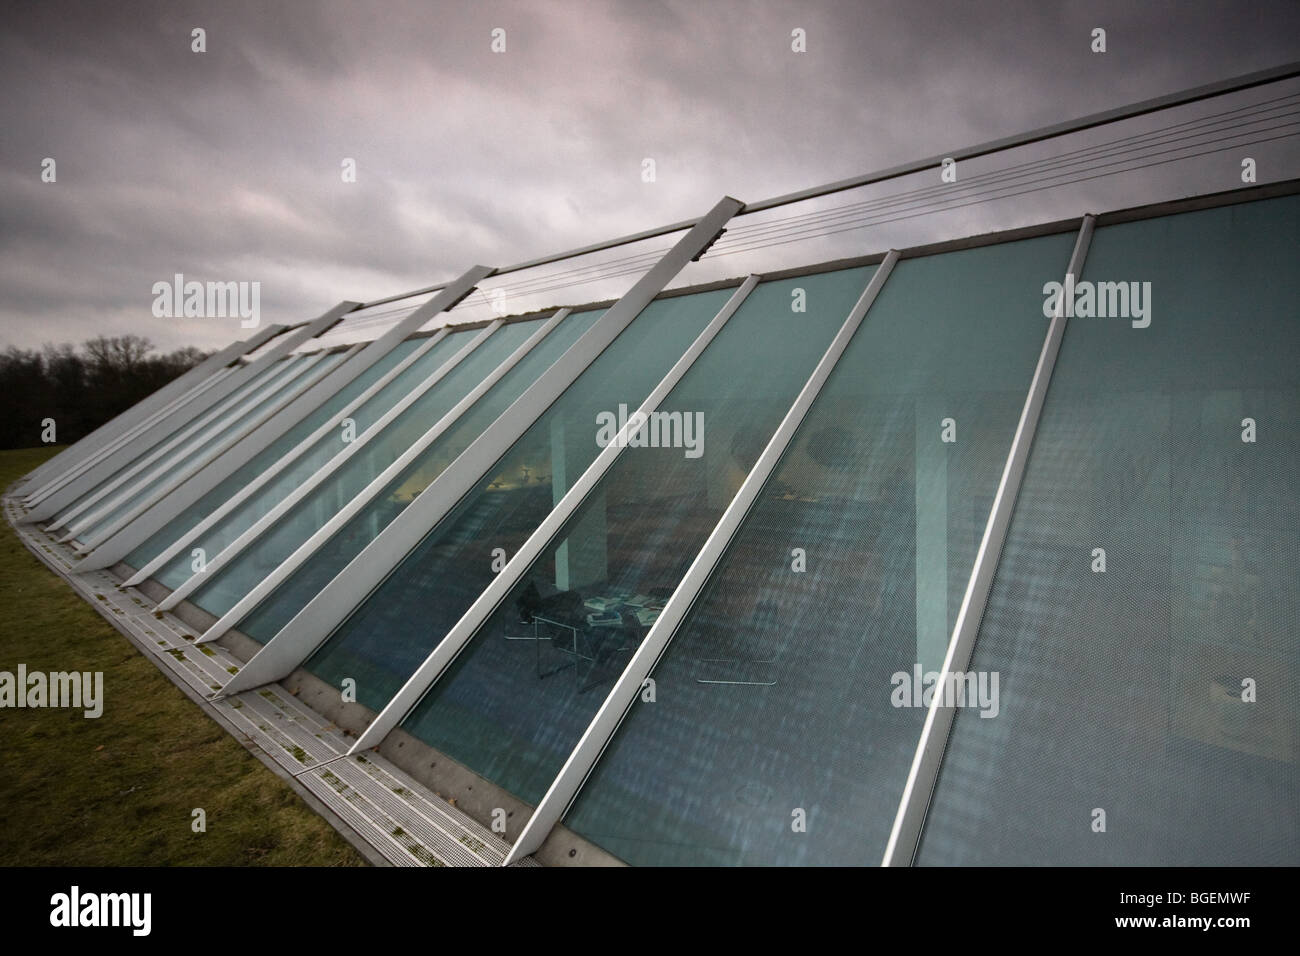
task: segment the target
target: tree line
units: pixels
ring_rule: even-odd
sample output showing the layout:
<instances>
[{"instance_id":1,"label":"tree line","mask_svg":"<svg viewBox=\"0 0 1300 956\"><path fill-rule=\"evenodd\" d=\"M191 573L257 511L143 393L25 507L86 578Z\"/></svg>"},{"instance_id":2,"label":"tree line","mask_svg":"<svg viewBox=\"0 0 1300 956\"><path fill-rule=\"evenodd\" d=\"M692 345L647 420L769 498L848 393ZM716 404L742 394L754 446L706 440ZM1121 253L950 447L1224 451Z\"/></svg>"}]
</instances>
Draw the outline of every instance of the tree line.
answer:
<instances>
[{"instance_id":1,"label":"tree line","mask_svg":"<svg viewBox=\"0 0 1300 956\"><path fill-rule=\"evenodd\" d=\"M189 346L166 354L156 353L154 343L137 335L91 338L78 347L69 344L47 345L39 350L8 347L0 355L0 394L4 395L8 413L0 417L0 449L40 446L51 432L47 420L54 420L53 433L57 444L69 444L81 438L203 360L210 354Z\"/></svg>"}]
</instances>

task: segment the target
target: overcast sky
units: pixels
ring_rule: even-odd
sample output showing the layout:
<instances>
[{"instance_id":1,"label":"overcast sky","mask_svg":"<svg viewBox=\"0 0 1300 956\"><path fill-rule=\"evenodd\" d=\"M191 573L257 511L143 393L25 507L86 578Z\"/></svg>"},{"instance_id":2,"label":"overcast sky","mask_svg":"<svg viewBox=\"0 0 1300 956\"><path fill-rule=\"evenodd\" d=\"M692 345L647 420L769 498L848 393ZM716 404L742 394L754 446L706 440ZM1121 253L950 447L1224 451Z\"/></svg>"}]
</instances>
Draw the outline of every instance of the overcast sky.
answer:
<instances>
[{"instance_id":1,"label":"overcast sky","mask_svg":"<svg viewBox=\"0 0 1300 956\"><path fill-rule=\"evenodd\" d=\"M0 44L4 94L0 168L0 346L79 341L98 334L144 334L164 349L190 344L213 348L245 335L236 318L156 318L151 286L180 272L190 280L260 282L262 322L300 322L347 298L364 301L445 280L475 263L498 266L703 214L723 195L753 201L1300 58L1300 5L1295 2L881 2L593 2L190 2L46 3L8 4ZM1256 158L1261 183L1300 176L1299 136L1148 169L853 230L748 255L713 256L682 274L681 282L806 263L1241 185L1240 157ZM1300 90L1293 80L1173 115L969 164L962 177ZM585 301L619 293L634 277L510 298L511 306ZM933 184L931 176L836 196L839 205ZM604 256L621 258L668 245L659 240ZM455 311L465 319L486 312L481 298ZM1106 53L1090 50L1095 27L1106 29ZM192 52L192 29L206 30L206 53ZM56 182L41 181L45 158L56 160ZM806 33L806 53L791 50L795 28ZM356 182L343 182L343 159L356 162ZM508 288L548 270L496 280ZM491 50L496 28L504 30L505 52ZM643 181L645 159L654 159L655 181Z\"/></svg>"}]
</instances>

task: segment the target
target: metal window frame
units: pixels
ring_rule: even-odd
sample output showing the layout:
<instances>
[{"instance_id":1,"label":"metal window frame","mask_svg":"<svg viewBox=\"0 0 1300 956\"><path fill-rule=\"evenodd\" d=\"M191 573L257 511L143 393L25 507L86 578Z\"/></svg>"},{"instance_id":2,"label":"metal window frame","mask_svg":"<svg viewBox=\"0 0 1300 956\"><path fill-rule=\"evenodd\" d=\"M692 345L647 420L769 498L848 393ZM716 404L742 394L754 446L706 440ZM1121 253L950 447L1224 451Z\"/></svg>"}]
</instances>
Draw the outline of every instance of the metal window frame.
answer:
<instances>
[{"instance_id":1,"label":"metal window frame","mask_svg":"<svg viewBox=\"0 0 1300 956\"><path fill-rule=\"evenodd\" d=\"M323 438L335 431L344 420L377 395L400 375L421 359L449 334L449 329L443 327L420 343L414 350L280 458L253 481L245 485L193 527L183 533L121 585L124 589L142 583L175 558L184 548L225 518L311 449Z\"/></svg>"},{"instance_id":2,"label":"metal window frame","mask_svg":"<svg viewBox=\"0 0 1300 956\"><path fill-rule=\"evenodd\" d=\"M995 497L944 661L942 675L965 669L969 664L1012 516L1030 450L1067 324L1065 293L1061 295L1046 335ZM881 862L881 866L904 866L912 864L957 709L944 705L944 695L936 694L932 698ZM1067 269L1067 279L1082 276L1097 217L1090 214L1084 216Z\"/></svg>"},{"instance_id":3,"label":"metal window frame","mask_svg":"<svg viewBox=\"0 0 1300 956\"><path fill-rule=\"evenodd\" d=\"M626 449L628 439L648 421L648 415L658 408L760 282L760 276L750 274L641 404L634 414L642 416L635 426L632 414L612 444L605 447L472 604L368 726L348 753L352 753L378 746L391 729L397 726L436 682L537 559L560 532L565 524L588 498Z\"/></svg>"},{"instance_id":4,"label":"metal window frame","mask_svg":"<svg viewBox=\"0 0 1300 956\"><path fill-rule=\"evenodd\" d=\"M227 451L335 368L342 362L347 361L363 347L361 343L357 343L342 352L339 361L329 362L328 356L335 353L320 353L323 361L299 381L292 383L266 407L254 409L252 414L243 417L231 430L209 447L199 449L197 453L187 458L184 465L166 478L117 518L88 529L92 532L76 547L79 552L88 552L155 503L189 477Z\"/></svg>"},{"instance_id":5,"label":"metal window frame","mask_svg":"<svg viewBox=\"0 0 1300 956\"><path fill-rule=\"evenodd\" d=\"M502 865L508 865L540 848L556 823L563 817L641 690L644 681L659 660L738 531L825 384L901 258L895 249L886 255L703 546L621 674L520 833ZM356 752L379 742L370 736L371 725L348 753Z\"/></svg>"},{"instance_id":6,"label":"metal window frame","mask_svg":"<svg viewBox=\"0 0 1300 956\"><path fill-rule=\"evenodd\" d=\"M495 272L491 267L476 265L467 270L438 294L414 309L401 320L252 433L227 454L188 479L97 547L88 560L78 564L78 570L98 570L115 564L300 422L341 389L371 367L434 316L451 308L474 290L476 283Z\"/></svg>"},{"instance_id":7,"label":"metal window frame","mask_svg":"<svg viewBox=\"0 0 1300 956\"><path fill-rule=\"evenodd\" d=\"M72 467L154 414L182 398L205 380L263 343L280 326L270 326L258 334L256 345L251 344L253 340L235 342L218 351L74 443L20 479L21 485L44 481L49 476Z\"/></svg>"},{"instance_id":8,"label":"metal window frame","mask_svg":"<svg viewBox=\"0 0 1300 956\"><path fill-rule=\"evenodd\" d=\"M309 357L290 356L255 378L249 380L217 406L151 450L143 457L102 483L48 523L46 530L61 528L79 532L101 517L110 501L114 506L167 469L183 463L217 436L254 412L260 403L289 387L325 358L325 353L317 353Z\"/></svg>"},{"instance_id":9,"label":"metal window frame","mask_svg":"<svg viewBox=\"0 0 1300 956\"><path fill-rule=\"evenodd\" d=\"M174 412L191 404L226 379L238 373L244 366L237 362L219 370L184 395L160 409L99 449L87 455L82 461L51 477L38 487L31 490L24 496L24 505L34 506L48 494L85 472L112 453L137 437Z\"/></svg>"},{"instance_id":10,"label":"metal window frame","mask_svg":"<svg viewBox=\"0 0 1300 956\"><path fill-rule=\"evenodd\" d=\"M217 639L254 609L379 494L514 367L570 313L570 309L560 309L450 410L306 540L287 558L245 595L198 639L199 644Z\"/></svg>"},{"instance_id":11,"label":"metal window frame","mask_svg":"<svg viewBox=\"0 0 1300 956\"><path fill-rule=\"evenodd\" d=\"M77 478L47 496L37 511L46 518L64 508L141 455L169 437L204 411L186 406L167 416L97 463ZM278 341L273 341L267 349L214 388L207 397L210 402L219 402L286 356L300 344L328 330L347 312L356 308L356 303L348 301L339 304L316 319L280 337Z\"/></svg>"},{"instance_id":12,"label":"metal window frame","mask_svg":"<svg viewBox=\"0 0 1300 956\"><path fill-rule=\"evenodd\" d=\"M140 452L139 457L126 459L116 471L110 472L70 501L65 502L51 515L38 517L45 522L44 532L62 527L123 485L134 480L137 475L166 457L197 434L234 418L249 397L298 367L298 359L286 359L278 364L262 370L255 376L246 379L216 404L201 411L192 419L151 447ZM44 515L45 506L39 506L31 515Z\"/></svg>"},{"instance_id":13,"label":"metal window frame","mask_svg":"<svg viewBox=\"0 0 1300 956\"><path fill-rule=\"evenodd\" d=\"M453 462L406 507L401 520L392 522L286 625L259 650L223 690L225 694L281 678L300 665L480 479L483 475L546 411L688 263L708 247L743 204L729 196L722 199L667 252Z\"/></svg>"},{"instance_id":14,"label":"metal window frame","mask_svg":"<svg viewBox=\"0 0 1300 956\"><path fill-rule=\"evenodd\" d=\"M458 366L504 324L499 318L487 326L387 410L359 436L347 444L316 471L246 529L219 553L207 562L204 571L196 573L175 589L158 605L158 610L169 610L194 591L205 584L260 537L294 507L328 479L386 429L403 413ZM543 328L554 327L543 322Z\"/></svg>"}]
</instances>

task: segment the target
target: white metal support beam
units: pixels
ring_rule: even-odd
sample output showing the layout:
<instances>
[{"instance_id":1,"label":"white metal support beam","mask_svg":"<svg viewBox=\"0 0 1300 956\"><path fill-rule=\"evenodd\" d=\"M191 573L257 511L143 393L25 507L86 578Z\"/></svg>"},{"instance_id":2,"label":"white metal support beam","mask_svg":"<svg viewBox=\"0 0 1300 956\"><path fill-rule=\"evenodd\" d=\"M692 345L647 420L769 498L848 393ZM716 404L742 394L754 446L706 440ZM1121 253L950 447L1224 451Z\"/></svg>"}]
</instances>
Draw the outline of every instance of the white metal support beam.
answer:
<instances>
[{"instance_id":1,"label":"white metal support beam","mask_svg":"<svg viewBox=\"0 0 1300 956\"><path fill-rule=\"evenodd\" d=\"M571 803L642 688L644 682L717 565L808 412L898 261L899 253L891 250L885 257L704 545L602 704L524 828L506 860L505 866L536 851ZM355 751L380 742L370 736L370 727L351 750Z\"/></svg>"},{"instance_id":2,"label":"white metal support beam","mask_svg":"<svg viewBox=\"0 0 1300 956\"><path fill-rule=\"evenodd\" d=\"M198 643L215 640L232 627L286 580L321 547L372 501L431 445L556 327L571 311L566 308L556 313L442 417L313 534L200 637Z\"/></svg>"},{"instance_id":3,"label":"white metal support beam","mask_svg":"<svg viewBox=\"0 0 1300 956\"><path fill-rule=\"evenodd\" d=\"M151 428L100 461L82 475L50 494L28 518L34 520L43 520L64 509L100 483L190 422L203 409L192 407L195 402L158 422ZM245 366L210 391L205 397L207 402L217 403L276 364L300 344L328 330L347 312L356 308L356 302L342 302L316 319L282 336Z\"/></svg>"},{"instance_id":4,"label":"white metal support beam","mask_svg":"<svg viewBox=\"0 0 1300 956\"><path fill-rule=\"evenodd\" d=\"M1027 460L1067 323L1065 296L1063 291L1051 320L993 503L943 665L942 676L968 667L1013 511ZM936 693L929 708L883 857L881 866L908 866L914 858L956 710L944 704L944 695ZM1084 216L1067 269L1066 289L1072 289L1082 273L1092 236L1095 216Z\"/></svg>"},{"instance_id":5,"label":"white metal support beam","mask_svg":"<svg viewBox=\"0 0 1300 956\"><path fill-rule=\"evenodd\" d=\"M205 359L166 385L122 412L27 474L21 481L31 485L70 468L162 409L177 401L203 381L261 344L273 333L272 328L263 329L254 339L235 342Z\"/></svg>"},{"instance_id":6,"label":"white metal support beam","mask_svg":"<svg viewBox=\"0 0 1300 956\"><path fill-rule=\"evenodd\" d=\"M630 439L658 408L759 282L759 277L750 275L643 402L612 443L607 445L462 616L366 729L351 750L355 752L377 746L420 700L472 638L592 492L625 450Z\"/></svg>"},{"instance_id":7,"label":"white metal support beam","mask_svg":"<svg viewBox=\"0 0 1300 956\"><path fill-rule=\"evenodd\" d=\"M135 586L150 578L202 535L222 521L327 436L336 432L343 420L349 417L443 340L449 332L444 327L427 338L407 356L331 417L254 480L244 486L196 525L185 532L120 586L124 588Z\"/></svg>"},{"instance_id":8,"label":"white metal support beam","mask_svg":"<svg viewBox=\"0 0 1300 956\"><path fill-rule=\"evenodd\" d=\"M270 509L206 564L205 570L192 576L168 595L158 606L159 610L170 610L191 593L209 581L236 557L241 554L301 501L326 481L381 433L500 328L503 323L498 319L491 323L391 407L360 435L345 445L316 471Z\"/></svg>"},{"instance_id":9,"label":"white metal support beam","mask_svg":"<svg viewBox=\"0 0 1300 956\"><path fill-rule=\"evenodd\" d=\"M391 522L343 571L261 649L227 686L227 693L281 678L297 667L481 478L486 471L543 415L546 410L691 260L709 245L742 206L741 202L725 196L616 303L466 449L403 511L402 520Z\"/></svg>"},{"instance_id":10,"label":"white metal support beam","mask_svg":"<svg viewBox=\"0 0 1300 956\"><path fill-rule=\"evenodd\" d=\"M477 282L494 273L490 267L474 266L448 284L445 289L417 308L306 392L270 420L249 435L232 450L187 480L96 548L93 554L77 566L82 570L97 570L115 564L287 432L345 386L376 363L434 316L452 307L473 291Z\"/></svg>"}]
</instances>

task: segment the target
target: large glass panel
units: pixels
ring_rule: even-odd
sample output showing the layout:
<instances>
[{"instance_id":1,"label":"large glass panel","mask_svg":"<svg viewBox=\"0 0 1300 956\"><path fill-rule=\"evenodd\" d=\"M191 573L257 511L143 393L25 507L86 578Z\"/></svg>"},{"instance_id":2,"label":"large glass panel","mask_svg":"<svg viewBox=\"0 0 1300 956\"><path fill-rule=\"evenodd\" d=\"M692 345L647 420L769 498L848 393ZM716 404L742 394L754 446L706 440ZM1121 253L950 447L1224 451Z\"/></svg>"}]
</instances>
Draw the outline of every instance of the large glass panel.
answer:
<instances>
[{"instance_id":1,"label":"large glass panel","mask_svg":"<svg viewBox=\"0 0 1300 956\"><path fill-rule=\"evenodd\" d=\"M316 443L236 509L194 541L190 547L202 547L207 556L214 557L346 448L346 435L341 425L337 430L323 436ZM352 419L352 435L359 440L373 424L480 333L481 329L450 333L348 416ZM156 573L154 578L170 588L176 588L192 575L192 559L188 548Z\"/></svg>"},{"instance_id":2,"label":"large glass panel","mask_svg":"<svg viewBox=\"0 0 1300 956\"><path fill-rule=\"evenodd\" d=\"M996 719L959 711L926 823L919 859L924 864L1218 865L1300 863L1300 703L1293 686L1300 668L1298 568L1300 564L1300 277L1300 197L1287 197L1101 228L1092 241L1084 281L1141 283L1138 319L1074 317L1067 328L974 652L971 670L999 675L1001 694Z\"/></svg>"},{"instance_id":3,"label":"large glass panel","mask_svg":"<svg viewBox=\"0 0 1300 956\"><path fill-rule=\"evenodd\" d=\"M438 421L538 329L537 321L513 323L499 328L436 385L421 396L378 435L357 452L230 563L210 575L209 581L190 595L190 601L210 613L221 616L289 556L334 515L359 495L366 486ZM558 335L563 342L570 324L567 318L520 362L520 367L538 362L547 352L537 352Z\"/></svg>"},{"instance_id":4,"label":"large glass panel","mask_svg":"<svg viewBox=\"0 0 1300 956\"><path fill-rule=\"evenodd\" d=\"M508 373L343 526L236 627L259 643L269 640L318 593L420 493L568 349L603 313L597 309L568 316L527 358Z\"/></svg>"},{"instance_id":5,"label":"large glass panel","mask_svg":"<svg viewBox=\"0 0 1300 956\"><path fill-rule=\"evenodd\" d=\"M131 568L141 568L261 474L395 366L419 345L419 340L408 340L401 343L343 387L266 448L169 522L128 556L126 562Z\"/></svg>"},{"instance_id":6,"label":"large glass panel","mask_svg":"<svg viewBox=\"0 0 1300 956\"><path fill-rule=\"evenodd\" d=\"M377 711L384 705L494 577L501 566L497 549L513 555L601 451L593 439L595 415L623 404L635 410L735 292L731 289L655 300L601 353L401 564L308 662L307 669L338 687L347 676L357 681L357 701ZM330 567L313 567L314 561L302 570L315 572L307 587L328 585ZM389 503L379 520L386 526L395 503ZM418 607L419 626L408 616ZM393 502L401 486L396 483L391 490ZM366 527L354 522L359 537Z\"/></svg>"},{"instance_id":7,"label":"large glass panel","mask_svg":"<svg viewBox=\"0 0 1300 956\"><path fill-rule=\"evenodd\" d=\"M566 825L628 862L644 865L803 864L877 864L925 716L921 707L895 706L896 676L939 668L1046 331L1040 287L1065 273L1074 237L1066 234L903 261L895 269L654 672L655 701L635 703L568 816Z\"/></svg>"},{"instance_id":8,"label":"large glass panel","mask_svg":"<svg viewBox=\"0 0 1300 956\"><path fill-rule=\"evenodd\" d=\"M130 511L180 471L199 462L209 460L215 447L263 412L268 406L294 399L335 367L343 358L343 352L322 356L314 365L291 378L287 376L250 397L229 419L197 435L184 444L170 457L153 466L142 476L109 497L123 499L109 510L79 536L84 539L92 537Z\"/></svg>"},{"instance_id":9,"label":"large glass panel","mask_svg":"<svg viewBox=\"0 0 1300 956\"><path fill-rule=\"evenodd\" d=\"M529 803L536 803L657 614L656 609L675 588L865 288L873 266L779 281L759 285L661 405L658 431L648 447L628 447L404 724L403 728ZM586 423L589 442L598 434L599 419ZM791 310L801 300L807 311Z\"/></svg>"}]
</instances>

